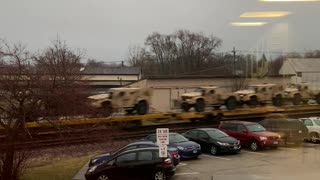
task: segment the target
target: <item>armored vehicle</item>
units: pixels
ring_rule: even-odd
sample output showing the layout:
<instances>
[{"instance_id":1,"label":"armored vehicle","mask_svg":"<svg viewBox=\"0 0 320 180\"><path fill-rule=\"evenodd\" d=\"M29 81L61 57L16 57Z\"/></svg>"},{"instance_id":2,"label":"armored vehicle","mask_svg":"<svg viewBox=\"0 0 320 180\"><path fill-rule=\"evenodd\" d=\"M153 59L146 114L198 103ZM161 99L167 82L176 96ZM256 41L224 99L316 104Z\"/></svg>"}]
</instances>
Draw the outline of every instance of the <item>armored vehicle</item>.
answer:
<instances>
[{"instance_id":1,"label":"armored vehicle","mask_svg":"<svg viewBox=\"0 0 320 180\"><path fill-rule=\"evenodd\" d=\"M303 103L307 103L308 101L312 99L317 101L318 104L320 104L320 90L311 88L310 84L306 83L301 83L297 84L288 84L288 85L285 89L284 94L284 98L291 100L294 105L298 105Z\"/></svg>"}]
</instances>

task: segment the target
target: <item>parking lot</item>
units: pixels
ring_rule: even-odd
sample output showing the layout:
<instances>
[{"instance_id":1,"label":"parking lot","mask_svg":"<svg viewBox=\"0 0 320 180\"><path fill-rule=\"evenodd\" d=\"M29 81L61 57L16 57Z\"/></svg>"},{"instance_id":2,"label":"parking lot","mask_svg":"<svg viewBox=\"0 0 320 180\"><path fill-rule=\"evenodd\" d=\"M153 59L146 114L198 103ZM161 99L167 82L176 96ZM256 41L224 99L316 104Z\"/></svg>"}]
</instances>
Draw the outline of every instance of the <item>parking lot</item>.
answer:
<instances>
[{"instance_id":1,"label":"parking lot","mask_svg":"<svg viewBox=\"0 0 320 180\"><path fill-rule=\"evenodd\" d=\"M202 154L198 159L182 161L177 168L175 176L170 179L175 180L270 180L302 180L300 179L309 180L318 180L320 176L320 144L315 144L306 143L301 147L280 147L277 149L268 149L256 152L248 151L250 150L243 149L240 154L232 155L224 155L214 156L207 154ZM87 170L87 164L73 180L83 180L85 171Z\"/></svg>"},{"instance_id":2,"label":"parking lot","mask_svg":"<svg viewBox=\"0 0 320 180\"><path fill-rule=\"evenodd\" d=\"M315 180L320 178L320 145L310 144L306 144L302 147L280 147L275 150L265 150L256 152L252 152L244 149L239 155L227 155L213 156L206 154L201 155L198 159L181 162L177 169L176 174L172 179L175 180L240 180L262 180L267 179L278 180L295 179L299 180L303 179L310 180Z\"/></svg>"}]
</instances>

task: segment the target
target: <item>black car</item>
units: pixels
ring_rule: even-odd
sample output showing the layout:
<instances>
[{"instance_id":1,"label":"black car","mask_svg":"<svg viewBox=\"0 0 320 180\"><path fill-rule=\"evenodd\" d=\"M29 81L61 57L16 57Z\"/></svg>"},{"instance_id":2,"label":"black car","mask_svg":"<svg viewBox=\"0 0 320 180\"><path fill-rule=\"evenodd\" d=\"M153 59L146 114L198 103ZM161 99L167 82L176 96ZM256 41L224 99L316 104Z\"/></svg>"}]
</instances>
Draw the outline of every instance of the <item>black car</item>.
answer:
<instances>
[{"instance_id":1,"label":"black car","mask_svg":"<svg viewBox=\"0 0 320 180\"><path fill-rule=\"evenodd\" d=\"M124 180L126 179L131 180L150 179L159 180L163 180L169 178L174 175L176 168L172 163L170 152L166 158L159 158L159 148L155 147L151 147L149 148L143 148L130 150L122 152L111 158L111 159L100 164L89 167L85 175L86 180Z\"/></svg>"},{"instance_id":2,"label":"black car","mask_svg":"<svg viewBox=\"0 0 320 180\"><path fill-rule=\"evenodd\" d=\"M200 129L194 129L186 132L181 135L183 135L187 138L200 144L201 146L202 151L206 151L212 153L210 154L215 155L219 153L239 153L241 149L240 141L230 136L223 132L218 129L212 128L202 128Z\"/></svg>"},{"instance_id":3,"label":"black car","mask_svg":"<svg viewBox=\"0 0 320 180\"><path fill-rule=\"evenodd\" d=\"M102 163L104 161L110 160L112 157L122 152L133 149L141 148L154 147L158 147L158 145L152 142L148 141L140 141L132 143L126 145L119 149L115 151L116 152L102 154L92 158L89 163L89 167L95 165ZM173 161L173 163L175 166L179 164L180 160L179 152L177 148L176 148L170 147L172 148L168 148L168 152L169 151Z\"/></svg>"},{"instance_id":4,"label":"black car","mask_svg":"<svg viewBox=\"0 0 320 180\"><path fill-rule=\"evenodd\" d=\"M279 134L280 134L282 141L285 144L294 144L298 145L302 144L305 138L308 137L308 130L306 126L301 121L297 119L280 118L277 118L273 119L265 119L257 122L260 124L264 127L269 131L275 132Z\"/></svg>"}]
</instances>

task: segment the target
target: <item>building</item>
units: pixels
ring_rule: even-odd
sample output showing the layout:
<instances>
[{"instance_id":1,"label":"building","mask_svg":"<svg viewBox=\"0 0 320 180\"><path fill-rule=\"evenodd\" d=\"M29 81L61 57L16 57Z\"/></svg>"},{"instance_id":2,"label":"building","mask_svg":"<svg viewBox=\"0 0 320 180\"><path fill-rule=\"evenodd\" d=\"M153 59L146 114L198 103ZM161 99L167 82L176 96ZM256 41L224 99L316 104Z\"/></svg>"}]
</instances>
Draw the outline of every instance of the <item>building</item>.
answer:
<instances>
[{"instance_id":1,"label":"building","mask_svg":"<svg viewBox=\"0 0 320 180\"><path fill-rule=\"evenodd\" d=\"M153 88L153 95L151 103L152 110L160 112L168 112L176 110L180 110L180 96L184 93L193 91L197 88L203 86L208 86L212 85L221 87L221 88L225 89L225 92L232 92L232 88L235 83L241 83L244 87L249 84L265 83L286 84L290 82L290 77L277 76L273 76L264 78L257 78L239 79L229 76L155 76L146 78L131 84L127 87Z\"/></svg>"},{"instance_id":2,"label":"building","mask_svg":"<svg viewBox=\"0 0 320 180\"><path fill-rule=\"evenodd\" d=\"M305 82L310 83L311 87L314 88L320 88L320 58L290 58L285 60L279 72L281 75L290 77L292 83L298 83Z\"/></svg>"},{"instance_id":3,"label":"building","mask_svg":"<svg viewBox=\"0 0 320 180\"><path fill-rule=\"evenodd\" d=\"M81 69L81 80L87 82L90 87L91 91L91 93L101 93L105 92L110 88L125 86L132 83L140 80L141 78L141 69L138 67L127 67L123 66L117 67L105 67L98 66L94 67L86 67Z\"/></svg>"}]
</instances>

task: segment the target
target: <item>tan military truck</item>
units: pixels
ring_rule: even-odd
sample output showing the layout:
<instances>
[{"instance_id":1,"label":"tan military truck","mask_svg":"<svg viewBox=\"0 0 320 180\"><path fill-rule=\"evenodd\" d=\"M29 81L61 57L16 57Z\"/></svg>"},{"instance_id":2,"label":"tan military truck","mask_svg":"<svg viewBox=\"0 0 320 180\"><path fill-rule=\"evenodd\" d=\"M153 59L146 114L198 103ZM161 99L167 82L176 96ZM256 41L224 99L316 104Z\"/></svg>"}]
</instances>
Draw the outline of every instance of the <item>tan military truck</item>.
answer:
<instances>
[{"instance_id":1,"label":"tan military truck","mask_svg":"<svg viewBox=\"0 0 320 180\"><path fill-rule=\"evenodd\" d=\"M299 105L303 103L307 103L308 101L312 99L316 101L319 105L320 103L320 90L311 88L310 84L306 83L301 83L297 84L288 84L284 91L284 98L290 100L295 105Z\"/></svg>"},{"instance_id":2,"label":"tan military truck","mask_svg":"<svg viewBox=\"0 0 320 180\"><path fill-rule=\"evenodd\" d=\"M247 89L243 90L236 91L235 94L237 94L239 101L240 104L246 104L253 107L258 105L261 104L265 104L269 102L273 102L271 103L276 106L281 106L283 103L283 87L282 85L270 84L265 83L263 84L257 84L249 85Z\"/></svg>"},{"instance_id":3,"label":"tan military truck","mask_svg":"<svg viewBox=\"0 0 320 180\"><path fill-rule=\"evenodd\" d=\"M123 109L129 114L134 114L143 115L148 113L152 95L152 90L150 89L136 88L111 88L108 93L95 95L88 97L89 98L91 102L91 106L98 108L102 110L105 116L109 116L114 110Z\"/></svg>"},{"instance_id":4,"label":"tan military truck","mask_svg":"<svg viewBox=\"0 0 320 180\"><path fill-rule=\"evenodd\" d=\"M238 102L236 95L231 93L227 93L221 88L214 86L209 86L205 87L201 87L197 89L193 92L187 93L181 95L182 100L181 107L186 112L190 110L190 108L194 108L197 112L201 112L205 111L205 108L211 106L217 109L221 107L219 106L225 105L228 110L232 110L236 108L237 106L237 100Z\"/></svg>"}]
</instances>

